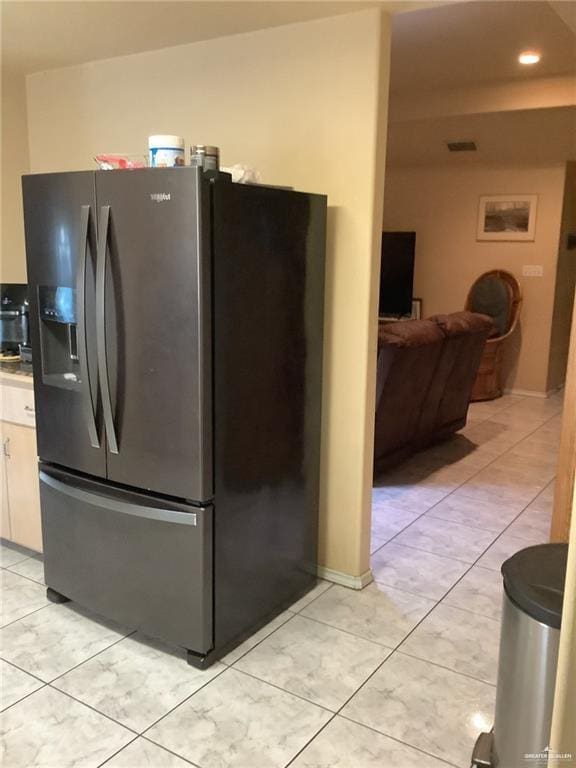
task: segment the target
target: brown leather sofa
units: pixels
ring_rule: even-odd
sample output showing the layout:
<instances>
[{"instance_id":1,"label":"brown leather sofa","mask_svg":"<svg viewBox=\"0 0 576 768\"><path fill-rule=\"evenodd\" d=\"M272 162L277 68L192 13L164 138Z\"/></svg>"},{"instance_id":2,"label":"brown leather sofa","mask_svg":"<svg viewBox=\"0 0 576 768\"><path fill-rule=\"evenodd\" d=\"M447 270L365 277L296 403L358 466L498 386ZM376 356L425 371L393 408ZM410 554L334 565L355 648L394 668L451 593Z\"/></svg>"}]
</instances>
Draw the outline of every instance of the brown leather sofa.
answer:
<instances>
[{"instance_id":1,"label":"brown leather sofa","mask_svg":"<svg viewBox=\"0 0 576 768\"><path fill-rule=\"evenodd\" d=\"M376 400L374 468L376 475L399 463L414 452L451 435L465 425L470 397L486 340L493 328L492 320L484 315L468 312L461 312L449 315L438 315L427 319L384 324L379 327Z\"/></svg>"}]
</instances>

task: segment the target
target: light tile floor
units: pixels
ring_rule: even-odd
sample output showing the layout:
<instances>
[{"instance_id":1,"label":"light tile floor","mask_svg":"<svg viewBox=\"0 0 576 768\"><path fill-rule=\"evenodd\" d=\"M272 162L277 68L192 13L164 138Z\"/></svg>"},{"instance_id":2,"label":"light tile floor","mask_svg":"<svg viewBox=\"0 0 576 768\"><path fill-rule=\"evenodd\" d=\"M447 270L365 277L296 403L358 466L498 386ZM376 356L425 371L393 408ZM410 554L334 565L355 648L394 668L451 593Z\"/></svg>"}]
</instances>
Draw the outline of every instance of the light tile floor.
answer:
<instances>
[{"instance_id":1,"label":"light tile floor","mask_svg":"<svg viewBox=\"0 0 576 768\"><path fill-rule=\"evenodd\" d=\"M3 768L145 768L375 768L416 768L467 767L476 735L491 726L494 705L501 596L500 563L516 550L548 539L562 402L559 395L545 400L507 396L495 401L471 406L468 425L456 438L421 453L379 479L373 493L372 566L375 582L359 593L321 581L313 591L206 672L187 667L183 654L69 605L54 605L46 602L41 558L21 548L1 545L2 607L0 636L2 689Z\"/></svg>"}]
</instances>

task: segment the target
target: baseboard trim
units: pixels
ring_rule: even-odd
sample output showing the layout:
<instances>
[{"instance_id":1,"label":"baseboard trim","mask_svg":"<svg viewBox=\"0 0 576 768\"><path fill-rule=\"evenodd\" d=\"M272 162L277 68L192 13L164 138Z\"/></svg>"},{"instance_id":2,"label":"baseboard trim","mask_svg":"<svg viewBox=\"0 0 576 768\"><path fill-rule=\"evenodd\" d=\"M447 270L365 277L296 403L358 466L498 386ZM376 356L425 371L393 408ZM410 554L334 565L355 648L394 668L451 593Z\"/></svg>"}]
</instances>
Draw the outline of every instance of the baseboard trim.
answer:
<instances>
[{"instance_id":1,"label":"baseboard trim","mask_svg":"<svg viewBox=\"0 0 576 768\"><path fill-rule=\"evenodd\" d=\"M562 388L558 388L543 392L514 388L509 389L505 389L503 394L509 394L528 397L532 397L542 399L546 399L557 392L561 391Z\"/></svg>"},{"instance_id":2,"label":"baseboard trim","mask_svg":"<svg viewBox=\"0 0 576 768\"><path fill-rule=\"evenodd\" d=\"M321 578L351 589L359 590L371 583L374 579L370 569L359 576L354 576L322 566L317 566L317 575Z\"/></svg>"}]
</instances>

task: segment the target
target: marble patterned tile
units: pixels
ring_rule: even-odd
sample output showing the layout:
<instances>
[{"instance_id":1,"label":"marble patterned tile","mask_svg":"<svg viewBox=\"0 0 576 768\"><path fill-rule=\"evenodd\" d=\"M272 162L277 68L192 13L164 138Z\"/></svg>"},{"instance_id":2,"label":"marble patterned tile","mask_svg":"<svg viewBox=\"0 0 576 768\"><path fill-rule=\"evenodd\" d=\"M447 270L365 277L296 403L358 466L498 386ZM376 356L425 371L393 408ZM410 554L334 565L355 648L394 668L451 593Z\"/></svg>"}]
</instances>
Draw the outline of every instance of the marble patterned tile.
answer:
<instances>
[{"instance_id":1,"label":"marble patterned tile","mask_svg":"<svg viewBox=\"0 0 576 768\"><path fill-rule=\"evenodd\" d=\"M493 465L480 472L472 479L458 489L459 494L475 499L498 503L499 499L517 503L521 509L537 497L547 481L538 482L524 473L513 473L509 471L499 469Z\"/></svg>"},{"instance_id":2,"label":"marble patterned tile","mask_svg":"<svg viewBox=\"0 0 576 768\"><path fill-rule=\"evenodd\" d=\"M446 768L446 763L400 742L344 718L336 716L326 727L304 750L291 765L291 768L417 768Z\"/></svg>"},{"instance_id":3,"label":"marble patterned tile","mask_svg":"<svg viewBox=\"0 0 576 768\"><path fill-rule=\"evenodd\" d=\"M554 480L529 504L525 511L536 510L545 513L552 514L554 504L555 480Z\"/></svg>"},{"instance_id":4,"label":"marble patterned tile","mask_svg":"<svg viewBox=\"0 0 576 768\"><path fill-rule=\"evenodd\" d=\"M374 554L390 540L385 537L380 537L372 533L370 541L370 555Z\"/></svg>"},{"instance_id":5,"label":"marble patterned tile","mask_svg":"<svg viewBox=\"0 0 576 768\"><path fill-rule=\"evenodd\" d=\"M530 459L535 459L542 458L546 461L550 461L553 457L557 457L558 453L558 445L551 445L549 439L543 438L533 435L514 446L513 451L516 456L521 457L526 457Z\"/></svg>"},{"instance_id":6,"label":"marble patterned tile","mask_svg":"<svg viewBox=\"0 0 576 768\"><path fill-rule=\"evenodd\" d=\"M138 635L132 635L113 645L53 682L54 687L70 695L129 728L141 733L155 722L222 671L226 667L217 663L202 672L186 664L185 652L169 648L163 644Z\"/></svg>"},{"instance_id":7,"label":"marble patterned tile","mask_svg":"<svg viewBox=\"0 0 576 768\"><path fill-rule=\"evenodd\" d=\"M533 407L529 410L517 406L513 406L503 410L493 416L491 420L496 421L500 424L508 425L514 429L525 429L530 432L535 430L544 425L549 418L551 414L544 414Z\"/></svg>"},{"instance_id":8,"label":"marble patterned tile","mask_svg":"<svg viewBox=\"0 0 576 768\"><path fill-rule=\"evenodd\" d=\"M390 650L382 646L301 616L297 615L237 662L234 667L333 711L337 710L354 692L389 654Z\"/></svg>"},{"instance_id":9,"label":"marble patterned tile","mask_svg":"<svg viewBox=\"0 0 576 768\"><path fill-rule=\"evenodd\" d=\"M234 669L230 668L181 705L146 733L146 737L158 744L205 768L283 768L330 719L330 712Z\"/></svg>"},{"instance_id":10,"label":"marble patterned tile","mask_svg":"<svg viewBox=\"0 0 576 768\"><path fill-rule=\"evenodd\" d=\"M43 686L42 682L2 660L0 660L0 708L2 710L18 701Z\"/></svg>"},{"instance_id":11,"label":"marble patterned tile","mask_svg":"<svg viewBox=\"0 0 576 768\"><path fill-rule=\"evenodd\" d=\"M449 493L451 489L446 490L438 487L428 487L422 483L397 486L387 486L385 489L380 487L381 500L385 500L394 501L396 506L402 505L409 510L420 510L424 511Z\"/></svg>"},{"instance_id":12,"label":"marble patterned tile","mask_svg":"<svg viewBox=\"0 0 576 768\"><path fill-rule=\"evenodd\" d=\"M509 449L531 433L531 429L513 428L509 425L499 422L494 419L480 423L475 423L463 429L460 433L474 445L492 453L498 455Z\"/></svg>"},{"instance_id":13,"label":"marble patterned tile","mask_svg":"<svg viewBox=\"0 0 576 768\"><path fill-rule=\"evenodd\" d=\"M500 621L502 608L503 588L502 578L499 572L480 567L475 565L450 592L444 598L443 603Z\"/></svg>"},{"instance_id":14,"label":"marble patterned tile","mask_svg":"<svg viewBox=\"0 0 576 768\"><path fill-rule=\"evenodd\" d=\"M495 533L435 518L424 517L419 519L395 538L395 543L434 554L450 557L469 563L473 563L495 539Z\"/></svg>"},{"instance_id":15,"label":"marble patterned tile","mask_svg":"<svg viewBox=\"0 0 576 768\"><path fill-rule=\"evenodd\" d=\"M287 609L293 613L297 613L304 607L321 595L324 592L332 586L332 582L321 579L320 578L314 588L301 598L289 606Z\"/></svg>"},{"instance_id":16,"label":"marble patterned tile","mask_svg":"<svg viewBox=\"0 0 576 768\"><path fill-rule=\"evenodd\" d=\"M384 510L388 509L392 512L404 512L411 513L418 516L427 510L431 504L425 500L416 500L409 498L405 499L401 496L398 498L389 498L386 494L386 487L374 487L372 493L372 509Z\"/></svg>"},{"instance_id":17,"label":"marble patterned tile","mask_svg":"<svg viewBox=\"0 0 576 768\"><path fill-rule=\"evenodd\" d=\"M436 467L449 466L456 466L479 470L494 461L495 456L494 451L488 450L474 444L463 435L459 433L449 440L428 449L421 454L423 461L433 462Z\"/></svg>"},{"instance_id":18,"label":"marble patterned tile","mask_svg":"<svg viewBox=\"0 0 576 768\"><path fill-rule=\"evenodd\" d=\"M500 470L515 473L529 473L532 478L540 483L549 483L555 475L557 470L557 455L537 456L532 457L519 455L512 450L506 453L495 462L493 466Z\"/></svg>"},{"instance_id":19,"label":"marble patterned tile","mask_svg":"<svg viewBox=\"0 0 576 768\"><path fill-rule=\"evenodd\" d=\"M387 541L404 529L419 517L421 513L417 512L412 512L405 510L392 508L390 505L381 507L377 505L373 505L372 510L372 535L378 537Z\"/></svg>"},{"instance_id":20,"label":"marble patterned tile","mask_svg":"<svg viewBox=\"0 0 576 768\"><path fill-rule=\"evenodd\" d=\"M420 624L401 646L402 652L440 665L491 684L496 684L500 631L500 623L495 620L440 603Z\"/></svg>"},{"instance_id":21,"label":"marble patterned tile","mask_svg":"<svg viewBox=\"0 0 576 768\"><path fill-rule=\"evenodd\" d=\"M527 541L527 545L545 543L550 540L551 518L551 512L543 511L537 508L528 508L513 522L505 533Z\"/></svg>"},{"instance_id":22,"label":"marble patterned tile","mask_svg":"<svg viewBox=\"0 0 576 768\"><path fill-rule=\"evenodd\" d=\"M40 584L45 586L44 572L44 564L41 556L34 556L36 557L26 559L15 564L8 569L12 572L29 579L37 582Z\"/></svg>"},{"instance_id":23,"label":"marble patterned tile","mask_svg":"<svg viewBox=\"0 0 576 768\"><path fill-rule=\"evenodd\" d=\"M508 504L503 500L499 503L478 500L454 493L433 507L426 513L425 517L439 518L451 522L500 534L506 527L519 514L518 504L514 503Z\"/></svg>"},{"instance_id":24,"label":"marble patterned tile","mask_svg":"<svg viewBox=\"0 0 576 768\"><path fill-rule=\"evenodd\" d=\"M371 559L372 572L375 580L380 583L437 600L441 599L444 595L468 569L468 565L460 561L420 551L391 542L382 547Z\"/></svg>"},{"instance_id":25,"label":"marble patterned tile","mask_svg":"<svg viewBox=\"0 0 576 768\"><path fill-rule=\"evenodd\" d=\"M514 554L530 545L526 540L520 538L512 535L505 531L488 549L477 562L479 566L493 570L500 571L503 562Z\"/></svg>"},{"instance_id":26,"label":"marble patterned tile","mask_svg":"<svg viewBox=\"0 0 576 768\"><path fill-rule=\"evenodd\" d=\"M126 635L128 631L117 625L92 616L86 612L63 605L50 604L50 605L0 630L0 645L2 649L2 656L8 661L46 681L52 680L97 653L103 650Z\"/></svg>"},{"instance_id":27,"label":"marble patterned tile","mask_svg":"<svg viewBox=\"0 0 576 768\"><path fill-rule=\"evenodd\" d=\"M396 651L342 710L342 715L459 766L469 766L473 746L479 732L490 729L492 725L495 691L494 687L424 661L407 657Z\"/></svg>"},{"instance_id":28,"label":"marble patterned tile","mask_svg":"<svg viewBox=\"0 0 576 768\"><path fill-rule=\"evenodd\" d=\"M152 743L141 737L139 737L125 747L113 757L105 763L105 768L190 768L190 763L168 751Z\"/></svg>"},{"instance_id":29,"label":"marble patterned tile","mask_svg":"<svg viewBox=\"0 0 576 768\"><path fill-rule=\"evenodd\" d=\"M295 615L291 610L287 610L277 616L235 648L222 658L222 662L227 665L231 666L254 647L288 621ZM322 586L328 583L323 581ZM322 590L321 593L327 590Z\"/></svg>"},{"instance_id":30,"label":"marble patterned tile","mask_svg":"<svg viewBox=\"0 0 576 768\"><path fill-rule=\"evenodd\" d=\"M0 613L0 623L3 627L44 607L49 605L44 587L28 579L6 570L2 569L0 576L2 599Z\"/></svg>"},{"instance_id":31,"label":"marble patterned tile","mask_svg":"<svg viewBox=\"0 0 576 768\"><path fill-rule=\"evenodd\" d=\"M46 686L13 706L3 713L0 731L4 745L3 764L9 768L95 768L135 737L130 731L57 691Z\"/></svg>"},{"instance_id":32,"label":"marble patterned tile","mask_svg":"<svg viewBox=\"0 0 576 768\"><path fill-rule=\"evenodd\" d=\"M10 542L0 541L0 567L5 568L15 564L29 557L31 557L37 554L33 551L12 543Z\"/></svg>"},{"instance_id":33,"label":"marble patterned tile","mask_svg":"<svg viewBox=\"0 0 576 768\"><path fill-rule=\"evenodd\" d=\"M358 591L339 586L334 587L302 611L302 615L391 648L399 644L417 624L435 606L435 601L374 582L363 589Z\"/></svg>"}]
</instances>

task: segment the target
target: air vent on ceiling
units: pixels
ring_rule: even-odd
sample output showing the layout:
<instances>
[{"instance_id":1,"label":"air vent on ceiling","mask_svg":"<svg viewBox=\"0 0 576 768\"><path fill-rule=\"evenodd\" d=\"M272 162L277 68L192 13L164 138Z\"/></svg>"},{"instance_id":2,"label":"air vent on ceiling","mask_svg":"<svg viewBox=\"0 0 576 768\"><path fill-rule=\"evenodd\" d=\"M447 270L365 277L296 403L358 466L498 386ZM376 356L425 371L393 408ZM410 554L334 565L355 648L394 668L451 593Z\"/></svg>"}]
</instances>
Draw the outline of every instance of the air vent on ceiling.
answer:
<instances>
[{"instance_id":1,"label":"air vent on ceiling","mask_svg":"<svg viewBox=\"0 0 576 768\"><path fill-rule=\"evenodd\" d=\"M456 142L447 142L447 147L450 152L472 152L477 151L477 144L473 141L460 141Z\"/></svg>"}]
</instances>

